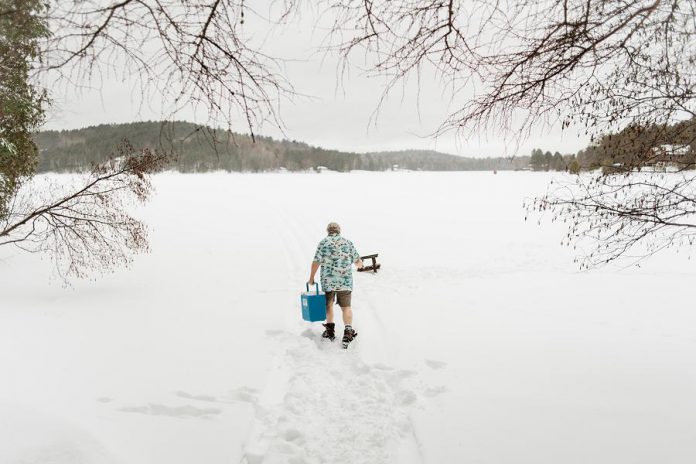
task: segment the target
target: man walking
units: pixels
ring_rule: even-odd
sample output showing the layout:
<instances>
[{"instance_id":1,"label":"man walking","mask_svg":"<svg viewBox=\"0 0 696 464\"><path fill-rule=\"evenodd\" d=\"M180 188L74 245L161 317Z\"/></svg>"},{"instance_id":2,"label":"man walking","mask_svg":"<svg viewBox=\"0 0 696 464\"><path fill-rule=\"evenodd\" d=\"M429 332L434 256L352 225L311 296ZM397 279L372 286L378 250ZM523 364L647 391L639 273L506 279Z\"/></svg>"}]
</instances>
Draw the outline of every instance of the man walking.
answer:
<instances>
[{"instance_id":1,"label":"man walking","mask_svg":"<svg viewBox=\"0 0 696 464\"><path fill-rule=\"evenodd\" d=\"M314 276L321 265L321 286L326 295L326 310L327 314L324 332L322 336L333 341L335 337L335 327L333 309L335 299L341 308L345 327L342 341L344 349L358 335L352 327L351 293L353 285L352 272L353 263L359 268L363 266L360 256L352 242L340 235L341 229L337 223L331 222L327 227L328 236L321 240L318 246L312 263L309 284L314 284Z\"/></svg>"}]
</instances>

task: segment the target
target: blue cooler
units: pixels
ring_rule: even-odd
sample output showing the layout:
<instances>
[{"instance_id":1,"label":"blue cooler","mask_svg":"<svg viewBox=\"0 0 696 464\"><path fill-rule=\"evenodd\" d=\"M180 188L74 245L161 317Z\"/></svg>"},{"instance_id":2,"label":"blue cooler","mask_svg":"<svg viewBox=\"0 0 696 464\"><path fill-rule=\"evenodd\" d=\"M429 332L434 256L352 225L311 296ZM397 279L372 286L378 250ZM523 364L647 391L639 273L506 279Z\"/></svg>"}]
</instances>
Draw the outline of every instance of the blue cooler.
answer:
<instances>
[{"instance_id":1,"label":"blue cooler","mask_svg":"<svg viewBox=\"0 0 696 464\"><path fill-rule=\"evenodd\" d=\"M309 285L307 282L306 287L306 292L301 293L302 316L305 321L315 322L316 321L322 321L326 319L326 298L325 293L319 291L319 287L318 283L315 283L316 291L309 292Z\"/></svg>"}]
</instances>

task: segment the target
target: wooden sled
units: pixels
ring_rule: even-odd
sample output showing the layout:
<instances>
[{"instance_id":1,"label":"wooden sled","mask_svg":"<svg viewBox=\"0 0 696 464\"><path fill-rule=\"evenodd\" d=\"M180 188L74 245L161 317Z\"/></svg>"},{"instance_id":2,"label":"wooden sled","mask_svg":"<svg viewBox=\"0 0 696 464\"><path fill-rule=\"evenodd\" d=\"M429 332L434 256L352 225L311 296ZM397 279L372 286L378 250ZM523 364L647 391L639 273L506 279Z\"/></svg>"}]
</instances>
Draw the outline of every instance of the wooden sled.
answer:
<instances>
[{"instance_id":1,"label":"wooden sled","mask_svg":"<svg viewBox=\"0 0 696 464\"><path fill-rule=\"evenodd\" d=\"M371 271L375 273L376 273L379 268L380 270L381 265L377 263L376 259L378 256L378 254L374 254L372 255L362 256L359 258L363 261L368 260L366 259L371 259L372 263L373 264L365 266L363 262L363 268L358 269L358 272L364 272Z\"/></svg>"}]
</instances>

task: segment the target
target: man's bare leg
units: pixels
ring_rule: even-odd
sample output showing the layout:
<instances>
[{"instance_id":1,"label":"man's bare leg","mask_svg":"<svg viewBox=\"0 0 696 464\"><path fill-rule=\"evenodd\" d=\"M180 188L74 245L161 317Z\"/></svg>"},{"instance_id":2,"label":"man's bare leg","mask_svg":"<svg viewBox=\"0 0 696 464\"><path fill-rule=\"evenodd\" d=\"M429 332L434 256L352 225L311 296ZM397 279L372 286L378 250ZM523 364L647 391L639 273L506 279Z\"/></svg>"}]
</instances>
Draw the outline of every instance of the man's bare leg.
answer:
<instances>
[{"instance_id":1,"label":"man's bare leg","mask_svg":"<svg viewBox=\"0 0 696 464\"><path fill-rule=\"evenodd\" d=\"M334 302L332 301L327 301L326 310L326 322L329 323L333 323L334 321Z\"/></svg>"},{"instance_id":2,"label":"man's bare leg","mask_svg":"<svg viewBox=\"0 0 696 464\"><path fill-rule=\"evenodd\" d=\"M352 325L352 320L353 312L352 314L352 309L349 305L349 307L341 308L342 309L342 313L344 325Z\"/></svg>"},{"instance_id":3,"label":"man's bare leg","mask_svg":"<svg viewBox=\"0 0 696 464\"><path fill-rule=\"evenodd\" d=\"M343 349L347 349L348 346L358 333L352 328L352 308L349 306L345 307L342 307L343 323L344 321L345 328L342 340Z\"/></svg>"}]
</instances>

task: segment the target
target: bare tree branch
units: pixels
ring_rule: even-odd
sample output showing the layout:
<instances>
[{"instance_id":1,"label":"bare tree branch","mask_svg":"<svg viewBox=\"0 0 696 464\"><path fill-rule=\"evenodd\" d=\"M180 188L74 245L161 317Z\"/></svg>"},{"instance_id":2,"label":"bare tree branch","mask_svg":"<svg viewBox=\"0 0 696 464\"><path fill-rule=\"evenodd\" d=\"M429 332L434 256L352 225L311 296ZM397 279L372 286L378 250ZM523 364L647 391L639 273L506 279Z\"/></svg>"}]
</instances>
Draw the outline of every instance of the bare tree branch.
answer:
<instances>
[{"instance_id":1,"label":"bare tree branch","mask_svg":"<svg viewBox=\"0 0 696 464\"><path fill-rule=\"evenodd\" d=\"M561 243L582 251L577 260L582 268L589 268L605 264L623 258L633 259L636 263L667 247L692 246L696 238L696 173L692 171L679 172L649 172L605 175L588 173L577 176L574 182L563 182L547 194L530 202L527 206L528 211L551 215L551 221L562 221L568 225L568 232ZM585 245L590 247L588 252Z\"/></svg>"},{"instance_id":2,"label":"bare tree branch","mask_svg":"<svg viewBox=\"0 0 696 464\"><path fill-rule=\"evenodd\" d=\"M254 12L241 0L125 0L110 2L95 0L71 0L53 3L46 20L54 34L43 44L41 65L35 71L50 83L58 75L58 81L80 86L99 81L104 73L135 79L144 103L156 94L172 116L185 107L198 108L214 127L225 123L230 130L242 121L253 137L260 126L268 122L282 129L283 125L278 110L280 99L294 96L294 91L280 71L280 61L263 53L244 30L244 12Z\"/></svg>"},{"instance_id":3,"label":"bare tree branch","mask_svg":"<svg viewBox=\"0 0 696 464\"><path fill-rule=\"evenodd\" d=\"M130 201L145 202L153 190L148 175L161 169L169 157L165 154L146 149L138 152L125 140L119 147L117 156L102 164L95 166L87 176L84 185L43 204L36 204L43 194L36 190L36 183L27 183L17 194L18 200L13 202L11 210L0 225L0 245L15 245L26 251L48 253L54 260L59 274L66 282L69 277L87 277L90 270L107 271L118 265L129 265L134 253L148 251L147 230L144 224L131 216L127 208Z\"/></svg>"},{"instance_id":4,"label":"bare tree branch","mask_svg":"<svg viewBox=\"0 0 696 464\"><path fill-rule=\"evenodd\" d=\"M413 74L420 75L423 70L434 71L452 90L455 108L436 133L456 129L465 136L484 129L501 129L523 134L536 124L558 122L564 127L579 125L593 136L607 130L618 130L631 123L644 125L669 123L694 114L696 85L696 27L693 2L685 0L618 0L514 1L478 0L464 1L355 0L325 3L336 19L328 38L328 50L339 52L347 64L354 53L365 53L370 73L390 77L384 94Z\"/></svg>"}]
</instances>

